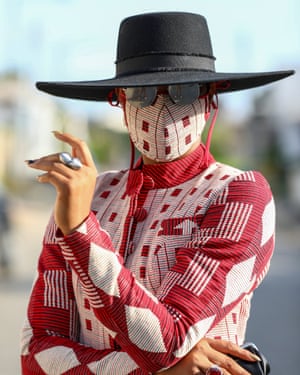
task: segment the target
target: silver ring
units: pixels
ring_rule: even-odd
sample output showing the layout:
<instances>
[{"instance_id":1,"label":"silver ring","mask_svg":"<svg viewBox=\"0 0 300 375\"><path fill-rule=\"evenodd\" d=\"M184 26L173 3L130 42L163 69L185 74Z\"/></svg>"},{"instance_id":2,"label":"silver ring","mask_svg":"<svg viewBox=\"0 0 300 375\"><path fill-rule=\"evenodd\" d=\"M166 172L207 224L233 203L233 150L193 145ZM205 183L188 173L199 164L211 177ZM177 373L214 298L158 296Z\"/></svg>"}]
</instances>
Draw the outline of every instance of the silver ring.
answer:
<instances>
[{"instance_id":1,"label":"silver ring","mask_svg":"<svg viewBox=\"0 0 300 375\"><path fill-rule=\"evenodd\" d=\"M207 369L206 374L207 375L222 375L223 373L223 372L220 367L216 365L212 365L211 367Z\"/></svg>"},{"instance_id":2,"label":"silver ring","mask_svg":"<svg viewBox=\"0 0 300 375\"><path fill-rule=\"evenodd\" d=\"M62 152L58 155L61 163L62 163L68 167L75 170L79 170L82 166L82 165L81 161L77 158L76 157L74 158L67 152Z\"/></svg>"}]
</instances>

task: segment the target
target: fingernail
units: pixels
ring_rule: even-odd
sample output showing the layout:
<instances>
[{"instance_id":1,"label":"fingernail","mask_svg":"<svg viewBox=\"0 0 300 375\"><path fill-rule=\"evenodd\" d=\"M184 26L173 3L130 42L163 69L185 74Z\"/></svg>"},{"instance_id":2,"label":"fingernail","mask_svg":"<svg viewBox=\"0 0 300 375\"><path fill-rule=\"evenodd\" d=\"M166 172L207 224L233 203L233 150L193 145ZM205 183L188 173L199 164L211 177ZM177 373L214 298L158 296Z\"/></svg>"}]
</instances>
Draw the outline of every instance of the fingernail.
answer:
<instances>
[{"instance_id":1,"label":"fingernail","mask_svg":"<svg viewBox=\"0 0 300 375\"><path fill-rule=\"evenodd\" d=\"M25 160L25 163L28 165L30 165L36 162L38 160L36 159L28 159L30 160Z\"/></svg>"},{"instance_id":2,"label":"fingernail","mask_svg":"<svg viewBox=\"0 0 300 375\"><path fill-rule=\"evenodd\" d=\"M257 361L259 361L260 363L261 360L262 359L253 353L250 353L251 357Z\"/></svg>"},{"instance_id":3,"label":"fingernail","mask_svg":"<svg viewBox=\"0 0 300 375\"><path fill-rule=\"evenodd\" d=\"M55 136L59 136L64 134L63 133L59 131L55 130L53 130L52 132Z\"/></svg>"}]
</instances>

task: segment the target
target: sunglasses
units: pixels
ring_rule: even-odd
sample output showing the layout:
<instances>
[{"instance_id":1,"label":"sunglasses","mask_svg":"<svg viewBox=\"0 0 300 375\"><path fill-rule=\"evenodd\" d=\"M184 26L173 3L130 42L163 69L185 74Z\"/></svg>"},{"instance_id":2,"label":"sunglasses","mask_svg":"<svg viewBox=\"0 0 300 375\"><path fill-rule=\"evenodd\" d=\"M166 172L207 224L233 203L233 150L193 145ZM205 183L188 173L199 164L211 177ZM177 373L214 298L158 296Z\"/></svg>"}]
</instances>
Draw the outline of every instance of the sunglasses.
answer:
<instances>
[{"instance_id":1,"label":"sunglasses","mask_svg":"<svg viewBox=\"0 0 300 375\"><path fill-rule=\"evenodd\" d=\"M174 104L185 105L193 103L196 99L207 94L208 92L208 85L200 85L198 83L194 84L183 84L171 85L164 87L151 86L137 87L124 88L124 93L128 102L132 105L137 108L143 108L149 106L153 104L158 94L163 93L168 93L170 97Z\"/></svg>"}]
</instances>

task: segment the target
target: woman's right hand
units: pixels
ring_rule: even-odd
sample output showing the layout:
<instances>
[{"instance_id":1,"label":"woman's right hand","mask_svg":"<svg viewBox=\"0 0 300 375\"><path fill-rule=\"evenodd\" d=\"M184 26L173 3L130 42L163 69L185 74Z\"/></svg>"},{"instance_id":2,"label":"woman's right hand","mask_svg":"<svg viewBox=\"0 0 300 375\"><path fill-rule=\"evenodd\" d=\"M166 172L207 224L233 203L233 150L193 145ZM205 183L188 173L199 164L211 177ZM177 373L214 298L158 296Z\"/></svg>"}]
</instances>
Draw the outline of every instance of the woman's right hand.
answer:
<instances>
[{"instance_id":1,"label":"woman's right hand","mask_svg":"<svg viewBox=\"0 0 300 375\"><path fill-rule=\"evenodd\" d=\"M185 357L172 367L162 372L156 373L156 375L194 375L198 374L205 375L207 370L212 366L216 365L220 367L223 375L250 375L249 372L244 369L235 362L229 355L243 359L252 362L259 360L260 359L248 351L231 342L219 339L203 338L198 343Z\"/></svg>"},{"instance_id":2,"label":"woman's right hand","mask_svg":"<svg viewBox=\"0 0 300 375\"><path fill-rule=\"evenodd\" d=\"M54 217L57 225L65 235L70 233L83 223L90 213L91 204L93 197L96 182L97 172L91 153L86 143L70 134L62 133L55 131L54 134L57 139L69 145L72 149L72 156L80 159L82 166L79 170L74 170L63 164L60 160L58 153L45 156L35 160L27 161L29 167L36 169L46 172L38 177L38 181L42 183L51 183L55 188L57 193L54 211Z\"/></svg>"}]
</instances>

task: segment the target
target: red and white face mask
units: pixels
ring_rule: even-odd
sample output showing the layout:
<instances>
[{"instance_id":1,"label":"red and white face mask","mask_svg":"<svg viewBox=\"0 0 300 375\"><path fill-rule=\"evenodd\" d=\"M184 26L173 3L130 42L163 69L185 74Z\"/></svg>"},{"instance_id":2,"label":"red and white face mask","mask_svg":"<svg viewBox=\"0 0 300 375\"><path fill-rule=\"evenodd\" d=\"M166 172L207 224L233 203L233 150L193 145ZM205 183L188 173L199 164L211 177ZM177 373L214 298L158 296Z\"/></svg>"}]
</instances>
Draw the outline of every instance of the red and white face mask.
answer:
<instances>
[{"instance_id":1,"label":"red and white face mask","mask_svg":"<svg viewBox=\"0 0 300 375\"><path fill-rule=\"evenodd\" d=\"M174 104L168 94L158 94L153 105L142 108L137 108L126 101L124 109L125 120L132 142L139 151L150 159L160 162L172 161L184 155L199 138L201 135L206 122L205 109L205 98L196 99L192 104L184 105Z\"/></svg>"}]
</instances>

